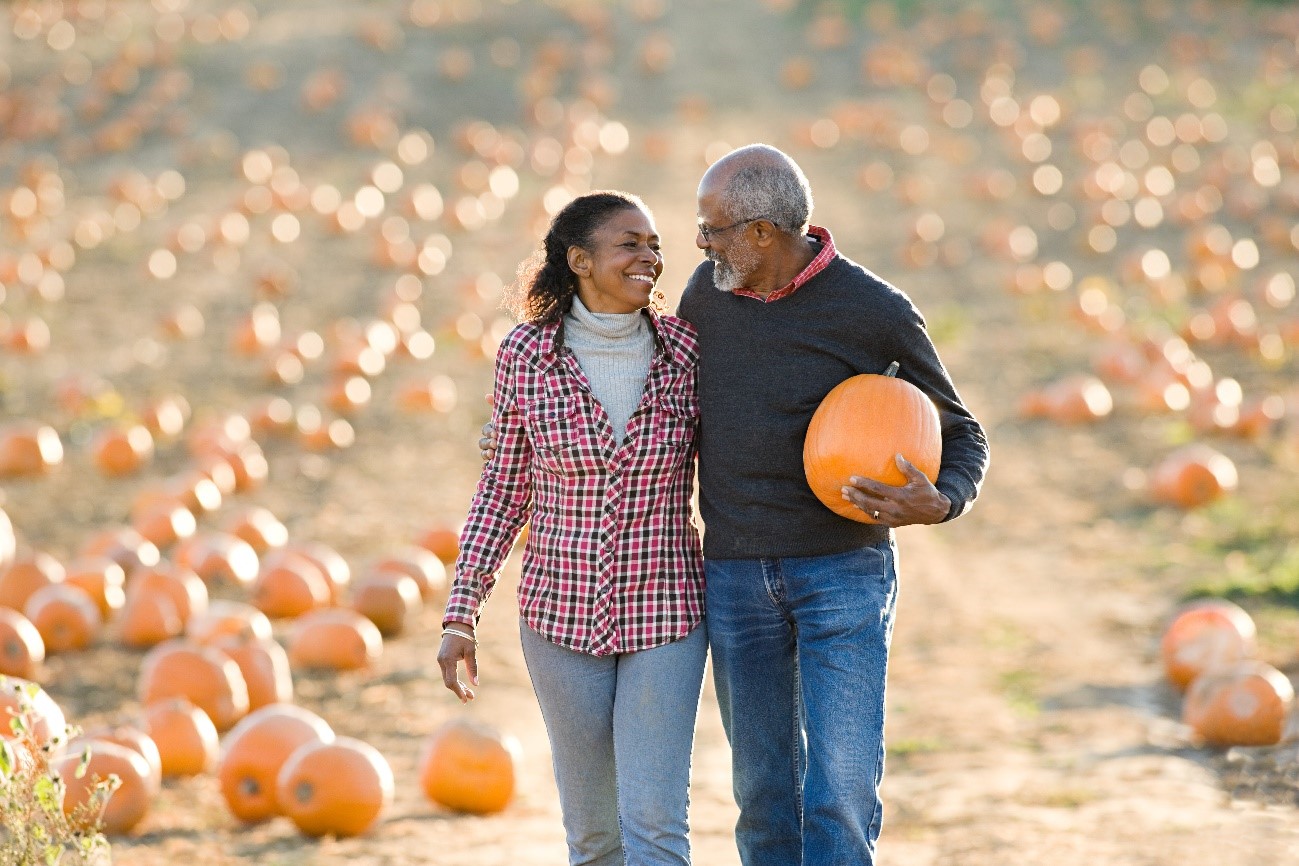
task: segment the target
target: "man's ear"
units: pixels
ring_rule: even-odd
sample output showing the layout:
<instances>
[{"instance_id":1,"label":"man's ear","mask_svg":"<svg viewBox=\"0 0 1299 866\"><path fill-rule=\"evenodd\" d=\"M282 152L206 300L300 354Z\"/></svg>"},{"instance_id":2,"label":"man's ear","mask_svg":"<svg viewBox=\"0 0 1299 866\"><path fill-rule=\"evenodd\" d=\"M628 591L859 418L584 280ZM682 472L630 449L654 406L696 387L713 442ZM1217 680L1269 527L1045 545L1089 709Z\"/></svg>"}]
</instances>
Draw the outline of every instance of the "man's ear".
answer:
<instances>
[{"instance_id":1,"label":"man's ear","mask_svg":"<svg viewBox=\"0 0 1299 866\"><path fill-rule=\"evenodd\" d=\"M774 242L777 234L775 227L771 222L765 219L754 221L753 227L756 235L756 242L758 246L766 246Z\"/></svg>"},{"instance_id":2,"label":"man's ear","mask_svg":"<svg viewBox=\"0 0 1299 866\"><path fill-rule=\"evenodd\" d=\"M567 257L570 270L578 276L589 276L591 268L591 260L587 251L577 246L571 246L568 250Z\"/></svg>"}]
</instances>

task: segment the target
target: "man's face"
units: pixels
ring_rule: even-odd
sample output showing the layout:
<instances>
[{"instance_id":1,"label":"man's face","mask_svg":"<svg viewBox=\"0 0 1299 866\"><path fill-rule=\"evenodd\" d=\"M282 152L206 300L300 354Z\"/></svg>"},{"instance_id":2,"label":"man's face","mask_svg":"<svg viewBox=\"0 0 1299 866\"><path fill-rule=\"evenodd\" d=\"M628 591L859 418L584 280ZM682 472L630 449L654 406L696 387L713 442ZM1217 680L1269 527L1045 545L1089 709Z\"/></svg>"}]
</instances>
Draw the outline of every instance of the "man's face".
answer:
<instances>
[{"instance_id":1,"label":"man's face","mask_svg":"<svg viewBox=\"0 0 1299 866\"><path fill-rule=\"evenodd\" d=\"M718 194L713 191L710 184L705 183L701 188L698 203L698 227L696 244L715 265L713 276L715 285L719 290L728 292L745 286L761 262L761 253L749 238L753 215L731 213L720 205Z\"/></svg>"}]
</instances>

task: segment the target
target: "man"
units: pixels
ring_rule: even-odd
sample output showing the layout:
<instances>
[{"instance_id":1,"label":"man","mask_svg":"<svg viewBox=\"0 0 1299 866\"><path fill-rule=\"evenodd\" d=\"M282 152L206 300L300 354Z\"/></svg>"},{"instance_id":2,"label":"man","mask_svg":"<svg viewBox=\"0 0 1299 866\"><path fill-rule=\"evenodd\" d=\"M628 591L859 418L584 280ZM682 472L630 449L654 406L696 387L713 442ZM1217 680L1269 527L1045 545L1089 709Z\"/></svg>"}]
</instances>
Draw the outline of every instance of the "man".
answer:
<instances>
[{"instance_id":1,"label":"man","mask_svg":"<svg viewBox=\"0 0 1299 866\"><path fill-rule=\"evenodd\" d=\"M977 496L989 460L985 432L963 404L927 334L923 318L905 294L838 253L828 230L808 224L813 202L810 187L798 164L778 149L758 143L731 152L710 167L699 184L697 245L707 256L688 281L678 312L699 330L700 502L705 532L706 622L722 719L733 753L733 789L740 812L735 835L744 866L860 866L873 863L880 829L886 670L897 595L895 526L942 523L965 512ZM860 523L838 516L815 498L803 475L802 444L813 413L829 390L854 374L883 372L893 360L900 363L899 374L933 398L941 419L943 455L935 484L899 455L897 462L909 481L898 488L855 477L843 495L876 522Z\"/></svg>"}]
</instances>

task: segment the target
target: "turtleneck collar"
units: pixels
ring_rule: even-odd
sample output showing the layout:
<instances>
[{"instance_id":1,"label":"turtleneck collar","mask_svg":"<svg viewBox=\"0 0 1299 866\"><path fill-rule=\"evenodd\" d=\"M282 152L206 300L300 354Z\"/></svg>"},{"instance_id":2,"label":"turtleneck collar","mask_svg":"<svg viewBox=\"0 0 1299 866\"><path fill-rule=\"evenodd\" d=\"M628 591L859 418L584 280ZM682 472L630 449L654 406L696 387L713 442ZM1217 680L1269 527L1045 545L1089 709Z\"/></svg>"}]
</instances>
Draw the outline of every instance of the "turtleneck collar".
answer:
<instances>
[{"instance_id":1,"label":"turtleneck collar","mask_svg":"<svg viewBox=\"0 0 1299 866\"><path fill-rule=\"evenodd\" d=\"M572 300L571 309L565 317L572 323L582 329L605 339L615 339L628 337L644 329L648 325L641 310L628 313L598 313L590 311L575 293Z\"/></svg>"}]
</instances>

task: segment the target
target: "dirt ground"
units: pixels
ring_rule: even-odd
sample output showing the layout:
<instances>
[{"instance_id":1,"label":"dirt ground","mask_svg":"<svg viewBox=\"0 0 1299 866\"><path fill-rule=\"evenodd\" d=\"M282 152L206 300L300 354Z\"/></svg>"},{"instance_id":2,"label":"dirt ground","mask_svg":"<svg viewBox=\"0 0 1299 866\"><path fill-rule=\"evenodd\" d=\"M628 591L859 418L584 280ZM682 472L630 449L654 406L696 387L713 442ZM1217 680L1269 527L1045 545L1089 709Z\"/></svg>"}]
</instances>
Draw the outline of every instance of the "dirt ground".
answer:
<instances>
[{"instance_id":1,"label":"dirt ground","mask_svg":"<svg viewBox=\"0 0 1299 866\"><path fill-rule=\"evenodd\" d=\"M901 530L901 599L891 667L882 862L891 866L1281 866L1299 863L1293 787L1262 797L1238 768L1264 753L1199 749L1178 721L1180 697L1163 682L1156 655L1159 630L1183 589L1174 572L1208 574L1222 565L1187 542L1204 523L1151 509L1135 481L1168 439L1166 429L1122 413L1100 425L1073 428L1022 420L1016 407L1024 389L1084 365L1098 338L1068 315L1073 288L1029 297L1009 292L1016 262L990 236L1009 223L1037 228L1035 260L1068 262L1074 278L1121 270L1125 246L1103 255L1080 239L1096 208L1082 198L1078 130L1139 127L1132 97L1145 64L1162 63L1180 93L1199 76L1213 76L1223 115L1253 130L1269 56L1293 69L1293 25L1282 8L1238 3L957 3L922 15L909 4L847 3L845 18L808 17L815 3L641 0L613 3L446 0L360 3L121 2L62 4L82 12L73 46L54 50L53 4L13 3L0 10L0 96L66 109L53 132L17 132L31 115L0 114L0 191L18 185L23 165L53 159L66 202L41 235L5 235L16 254L72 235L79 219L117 206L115 235L78 251L59 298L13 283L2 305L6 317L43 316L52 334L47 352L0 354L3 420L34 416L59 428L68 454L48 478L5 482L3 504L25 545L71 559L92 530L124 521L139 490L187 465L183 442L165 444L142 476L100 479L86 451L90 433L161 393L185 394L197 425L275 393L299 407L324 404L331 356L349 325L376 316L401 270L375 260L380 237L406 235L442 250L446 266L424 272L417 307L437 351L373 375L370 404L348 416L357 440L345 450L308 451L293 437L265 438L269 481L202 519L206 528L240 505L266 505L296 538L330 543L359 572L435 524L461 520L479 470L476 440L491 372L479 335L505 327L499 291L535 240L544 198L560 186L630 188L653 208L664 243L670 301L695 265L693 188L711 156L752 140L787 148L806 168L818 200L814 222L830 227L841 250L910 292L925 313L958 388L990 433L993 467L975 510L951 525ZM117 864L556 864L566 856L543 727L518 649L513 558L482 624L481 698L462 709L435 675L440 606L428 605L414 630L389 641L373 669L347 674L296 673L297 701L385 753L396 775L396 801L379 826L361 838L305 840L286 819L246 828L230 818L211 775L171 781L138 830L113 842ZM517 735L524 751L517 800L497 817L463 817L431 806L414 780L420 743L442 721L467 714ZM270 213L247 208L252 181L240 157L264 148L312 189L329 184L351 197L387 161L405 171L383 214L346 233L304 208L296 241L275 240ZM40 680L83 726L134 714L137 652L118 647L109 634L91 651L48 658ZM691 821L696 864L736 865L727 749L712 690L706 687L696 740ZM270 265L288 266L293 287L275 301L287 334L319 332L329 349L296 383L270 380L266 355L240 356L228 342ZM1019 141L987 117L988 94L1006 86L1020 99L1055 93L1064 110L1053 159L1072 182L1057 196L1034 195ZM244 204L250 239L179 254L176 275L159 278L145 265L182 224L209 225ZM123 215L110 190L132 168L152 179L171 167L185 175L185 193L155 214ZM1271 508L1277 475L1293 488L1295 474L1256 449L1234 445L1246 507ZM437 374L455 383L456 403L422 415L399 408L403 383ZM398 135L358 141L361 113L379 112L397 132L435 143L426 161L399 157ZM69 376L100 377L117 397L73 413L58 401ZM168 59L109 76L116 60L184 24ZM341 73L342 95L321 109L303 108L303 85L321 70ZM166 336L160 321L183 303L203 313L206 330L188 341ZM144 128L122 148L96 137L113 117L137 117ZM437 184L446 212L426 218L409 205L417 183ZM513 165L519 188L490 199L483 177L491 164ZM937 97L949 89L978 111L967 125L945 119ZM1184 227L1166 223L1132 240L1180 249ZM168 69L187 72L188 87L154 105ZM989 180L1010 177L1012 192L988 197ZM1293 357L1267 375L1293 382ZM241 588L217 584L213 596L240 597Z\"/></svg>"}]
</instances>

